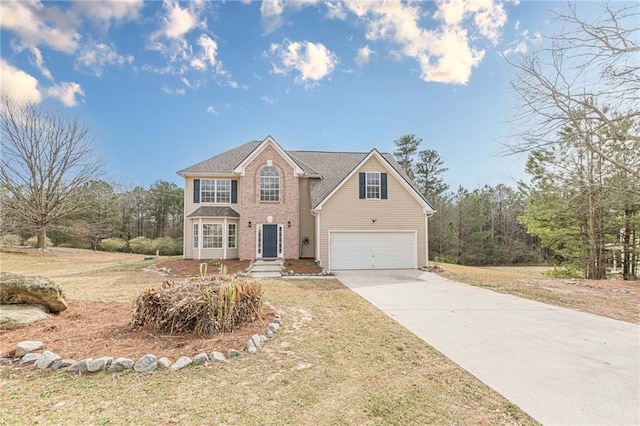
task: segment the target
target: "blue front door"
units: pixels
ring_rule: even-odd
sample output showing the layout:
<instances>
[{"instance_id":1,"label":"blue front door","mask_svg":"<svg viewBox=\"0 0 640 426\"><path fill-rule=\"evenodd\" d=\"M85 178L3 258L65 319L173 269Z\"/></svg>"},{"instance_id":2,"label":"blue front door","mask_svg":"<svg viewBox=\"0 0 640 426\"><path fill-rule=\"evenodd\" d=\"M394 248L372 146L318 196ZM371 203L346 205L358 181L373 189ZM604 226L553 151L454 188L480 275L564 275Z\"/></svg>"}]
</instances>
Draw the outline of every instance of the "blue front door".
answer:
<instances>
[{"instance_id":1,"label":"blue front door","mask_svg":"<svg viewBox=\"0 0 640 426\"><path fill-rule=\"evenodd\" d=\"M263 258L276 258L278 254L278 225L266 225L266 224L262 226L262 250Z\"/></svg>"}]
</instances>

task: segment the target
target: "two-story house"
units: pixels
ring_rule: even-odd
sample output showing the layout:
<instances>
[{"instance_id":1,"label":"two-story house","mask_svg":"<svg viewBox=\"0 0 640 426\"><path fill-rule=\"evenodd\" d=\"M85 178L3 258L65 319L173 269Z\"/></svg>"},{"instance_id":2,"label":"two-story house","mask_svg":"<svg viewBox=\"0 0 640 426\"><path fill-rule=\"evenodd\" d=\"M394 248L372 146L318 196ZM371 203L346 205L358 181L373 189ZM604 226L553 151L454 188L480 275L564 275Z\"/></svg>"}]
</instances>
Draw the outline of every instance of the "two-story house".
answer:
<instances>
[{"instance_id":1,"label":"two-story house","mask_svg":"<svg viewBox=\"0 0 640 426\"><path fill-rule=\"evenodd\" d=\"M307 151L286 151L269 135L264 141L249 142L177 172L185 178L184 257L190 259L211 259L306 258L315 259L328 270L417 268L428 264L428 218L435 212L392 156L373 149L367 153Z\"/></svg>"}]
</instances>

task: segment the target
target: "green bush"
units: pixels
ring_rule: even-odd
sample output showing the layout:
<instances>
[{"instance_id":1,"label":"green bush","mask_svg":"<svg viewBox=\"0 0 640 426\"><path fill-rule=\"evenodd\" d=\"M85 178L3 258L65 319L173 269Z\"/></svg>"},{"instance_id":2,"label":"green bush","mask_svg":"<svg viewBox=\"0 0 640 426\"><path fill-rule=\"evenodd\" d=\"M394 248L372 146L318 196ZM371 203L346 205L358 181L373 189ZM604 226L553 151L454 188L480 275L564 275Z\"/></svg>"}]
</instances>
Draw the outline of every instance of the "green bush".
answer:
<instances>
[{"instance_id":1,"label":"green bush","mask_svg":"<svg viewBox=\"0 0 640 426\"><path fill-rule=\"evenodd\" d=\"M37 245L37 236L34 236L29 238L25 241L25 245L33 247L36 247ZM46 237L46 245L47 247L51 247L54 245L49 237Z\"/></svg>"},{"instance_id":2,"label":"green bush","mask_svg":"<svg viewBox=\"0 0 640 426\"><path fill-rule=\"evenodd\" d=\"M177 238L165 237L154 240L155 250L158 250L160 255L177 255L182 254L183 246L182 239Z\"/></svg>"},{"instance_id":3,"label":"green bush","mask_svg":"<svg viewBox=\"0 0 640 426\"><path fill-rule=\"evenodd\" d=\"M0 237L0 246L9 247L14 246L18 246L22 245L22 239L19 235L11 234L6 234Z\"/></svg>"},{"instance_id":4,"label":"green bush","mask_svg":"<svg viewBox=\"0 0 640 426\"><path fill-rule=\"evenodd\" d=\"M132 253L143 254L155 254L155 250L156 250L154 241L148 238L144 237L137 237L132 239L128 241L129 248Z\"/></svg>"},{"instance_id":5,"label":"green bush","mask_svg":"<svg viewBox=\"0 0 640 426\"><path fill-rule=\"evenodd\" d=\"M112 252L123 251L127 247L127 243L125 240L118 238L108 238L100 240L100 249L104 251Z\"/></svg>"},{"instance_id":6,"label":"green bush","mask_svg":"<svg viewBox=\"0 0 640 426\"><path fill-rule=\"evenodd\" d=\"M565 266L558 268L555 264L552 269L547 271L545 275L551 278L563 279L574 278L582 278L582 275L574 268L570 266Z\"/></svg>"}]
</instances>

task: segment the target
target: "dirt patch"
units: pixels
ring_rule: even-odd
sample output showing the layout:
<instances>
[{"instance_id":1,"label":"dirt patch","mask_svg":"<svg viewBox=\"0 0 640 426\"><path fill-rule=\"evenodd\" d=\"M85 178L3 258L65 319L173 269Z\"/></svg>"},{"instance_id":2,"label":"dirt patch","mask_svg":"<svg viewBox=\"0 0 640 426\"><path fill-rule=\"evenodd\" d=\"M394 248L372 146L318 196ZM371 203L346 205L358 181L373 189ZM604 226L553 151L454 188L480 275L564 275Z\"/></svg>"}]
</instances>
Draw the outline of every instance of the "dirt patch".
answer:
<instances>
[{"instance_id":1,"label":"dirt patch","mask_svg":"<svg viewBox=\"0 0 640 426\"><path fill-rule=\"evenodd\" d=\"M12 356L17 342L25 340L39 340L45 344L45 348L65 358L77 359L94 358L103 356L126 357L136 360L148 353L161 357L165 356L174 361L181 356L191 356L203 352L209 353L215 350L223 352L231 348L241 350L252 335L265 333L266 326L275 316L273 309L265 307L262 319L243 326L233 332L204 337L192 334L186 335L175 335L159 334L149 328L133 331L130 323L133 304L128 302L100 302L71 300L68 309L43 321L31 324L23 328L11 330L0 329L0 349L4 356Z\"/></svg>"}]
</instances>

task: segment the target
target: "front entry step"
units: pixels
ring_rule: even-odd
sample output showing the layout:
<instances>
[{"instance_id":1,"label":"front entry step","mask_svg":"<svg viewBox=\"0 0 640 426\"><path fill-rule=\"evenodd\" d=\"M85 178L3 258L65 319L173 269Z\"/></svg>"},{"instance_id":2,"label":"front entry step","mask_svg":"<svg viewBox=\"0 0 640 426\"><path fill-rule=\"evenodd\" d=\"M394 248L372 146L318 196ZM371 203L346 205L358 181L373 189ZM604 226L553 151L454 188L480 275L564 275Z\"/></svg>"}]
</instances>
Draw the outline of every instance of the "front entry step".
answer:
<instances>
[{"instance_id":1,"label":"front entry step","mask_svg":"<svg viewBox=\"0 0 640 426\"><path fill-rule=\"evenodd\" d=\"M252 277L263 278L280 278L283 265L282 259L264 260L260 259L255 261L251 266L250 270L248 271L248 275Z\"/></svg>"}]
</instances>

